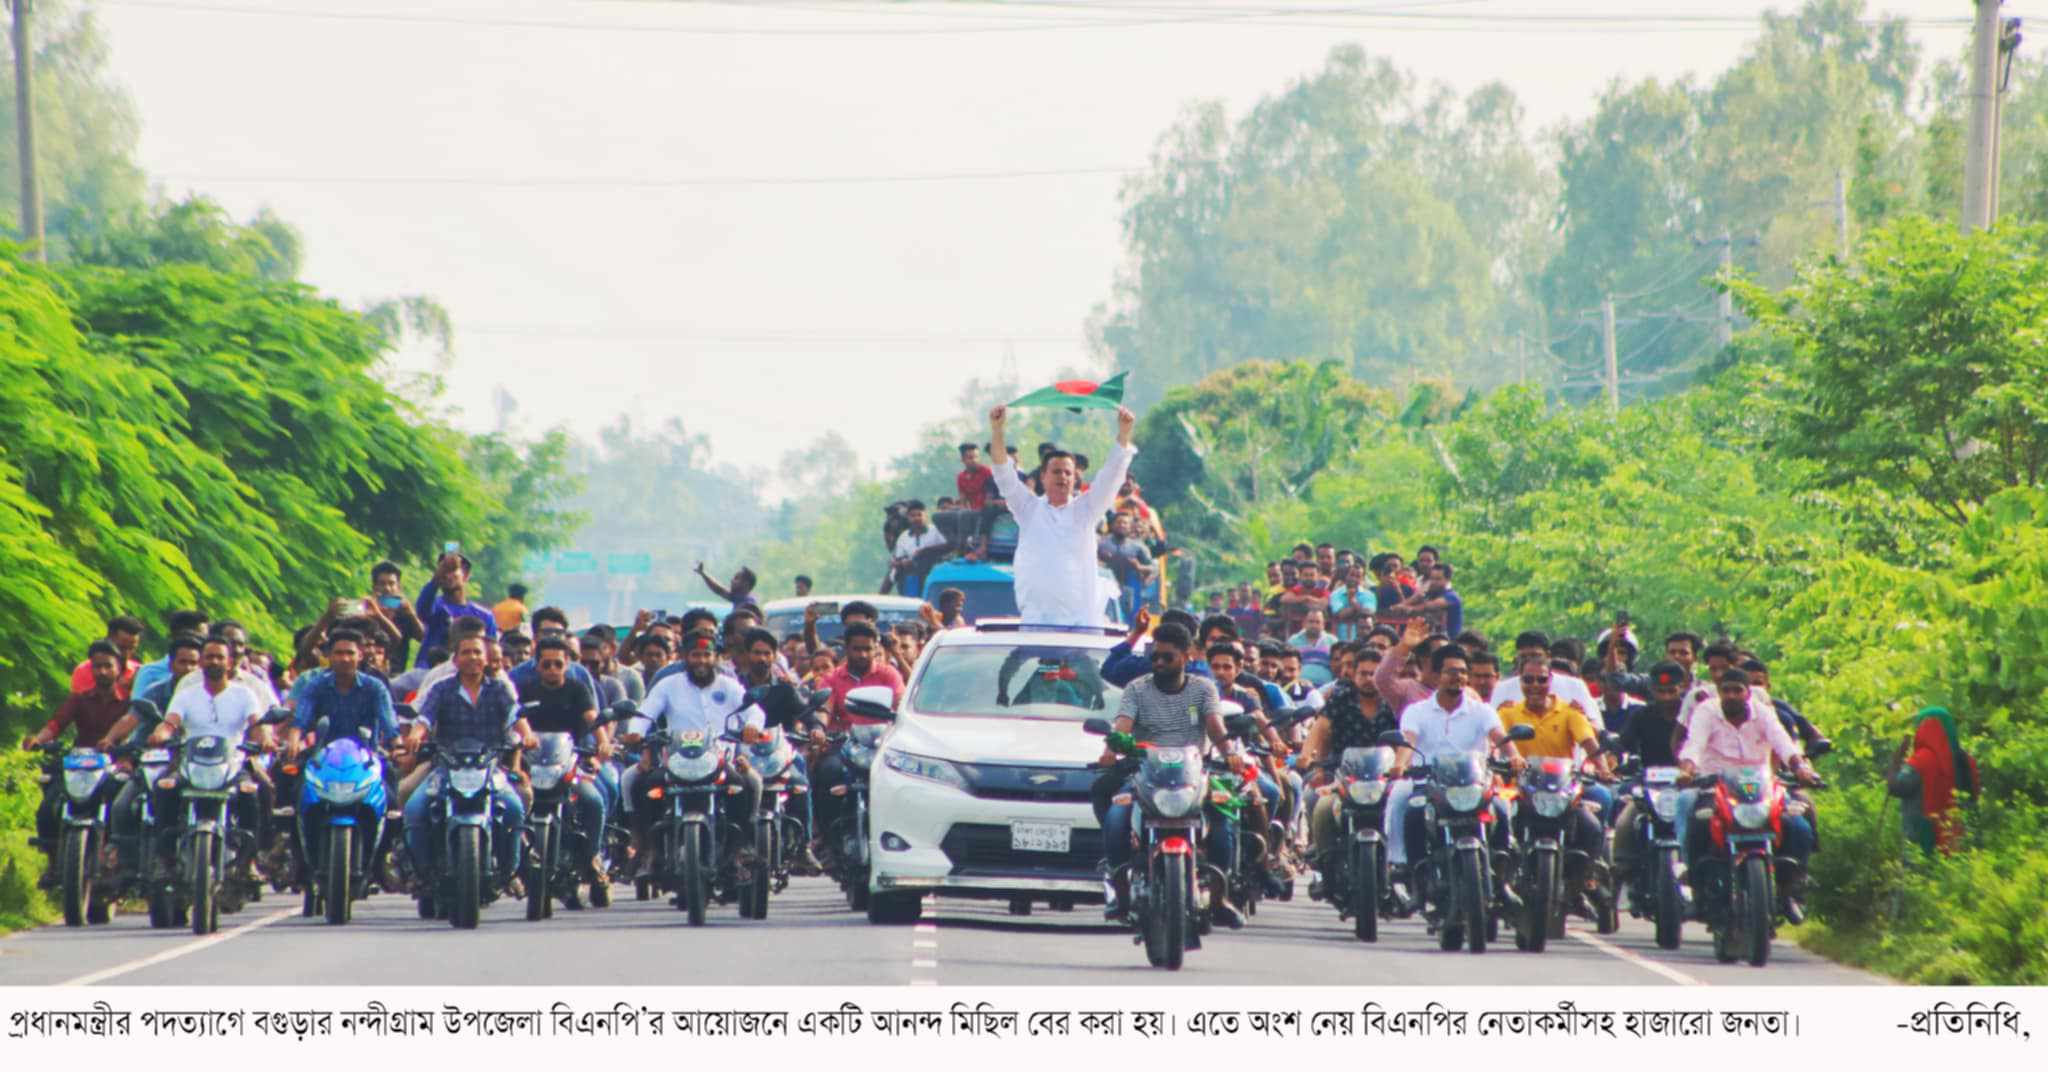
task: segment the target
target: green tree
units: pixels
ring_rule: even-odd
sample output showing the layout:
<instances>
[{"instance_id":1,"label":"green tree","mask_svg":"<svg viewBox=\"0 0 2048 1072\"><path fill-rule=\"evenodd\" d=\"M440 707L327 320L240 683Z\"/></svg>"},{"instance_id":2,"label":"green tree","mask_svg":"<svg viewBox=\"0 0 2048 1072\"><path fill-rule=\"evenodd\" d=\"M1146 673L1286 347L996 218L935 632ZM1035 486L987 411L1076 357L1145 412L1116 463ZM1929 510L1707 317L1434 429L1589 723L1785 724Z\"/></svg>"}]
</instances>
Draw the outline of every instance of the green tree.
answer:
<instances>
[{"instance_id":1,"label":"green tree","mask_svg":"<svg viewBox=\"0 0 2048 1072\"><path fill-rule=\"evenodd\" d=\"M1824 485L1868 477L1911 490L1948 520L1962 525L1985 500L2004 488L2040 486L2048 471L2048 288L2048 255L2042 254L2043 229L2007 227L1965 236L1946 224L1912 216L1867 234L1854 269L1833 261L1808 265L1794 286L1776 296L1752 284L1738 290L1743 304L1764 331L1790 347L1792 389L1785 447L1822 464Z\"/></svg>"},{"instance_id":2,"label":"green tree","mask_svg":"<svg viewBox=\"0 0 2048 1072\"><path fill-rule=\"evenodd\" d=\"M54 258L96 235L110 223L127 219L140 210L144 200L144 176L134 160L140 124L132 99L107 77L110 49L92 11L63 0L40 0L34 8L37 150L46 235ZM20 217L17 146L12 136L0 138L0 173L10 178L0 185L0 214L5 216L7 235L18 238ZM13 52L0 48L0 129L13 132L16 114Z\"/></svg>"}]
</instances>

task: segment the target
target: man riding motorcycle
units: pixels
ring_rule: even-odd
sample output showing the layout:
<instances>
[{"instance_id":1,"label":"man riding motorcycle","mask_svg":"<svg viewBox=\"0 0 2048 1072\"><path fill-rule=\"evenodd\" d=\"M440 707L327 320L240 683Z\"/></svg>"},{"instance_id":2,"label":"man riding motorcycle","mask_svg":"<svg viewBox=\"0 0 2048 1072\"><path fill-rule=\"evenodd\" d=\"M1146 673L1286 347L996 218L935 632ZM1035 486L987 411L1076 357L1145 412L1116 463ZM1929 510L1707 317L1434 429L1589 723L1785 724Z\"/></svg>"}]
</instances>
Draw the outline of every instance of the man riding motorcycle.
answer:
<instances>
[{"instance_id":1,"label":"man riding motorcycle","mask_svg":"<svg viewBox=\"0 0 2048 1072\"><path fill-rule=\"evenodd\" d=\"M564 733L580 738L596 729L598 752L603 754L606 729L597 726L597 699L583 683L570 677L571 649L567 638L550 634L538 639L535 650L536 676L521 683L522 720L529 734ZM578 780L573 787L577 831L584 840L581 854L590 860L593 873L602 876L607 872L602 857L602 836L607 808L604 797L594 780Z\"/></svg>"},{"instance_id":2,"label":"man riding motorcycle","mask_svg":"<svg viewBox=\"0 0 2048 1072\"><path fill-rule=\"evenodd\" d=\"M1177 624L1162 624L1152 637L1152 677L1135 681L1125 687L1111 732L1131 735L1136 743L1178 748L1207 742L1221 750L1229 740L1222 718L1221 700L1214 680L1187 674L1185 661L1193 639ZM1109 807L1104 826L1107 872L1115 876L1132 857L1132 806L1127 795ZM1212 895L1211 911L1218 921L1234 928L1243 926L1243 917L1228 901L1219 875L1213 873L1208 884ZM1210 862L1228 858L1237 831L1227 819L1209 840ZM1128 900L1120 885L1116 886L1105 909L1105 918L1121 918ZM1119 757L1106 747L1099 761L1104 766L1114 765Z\"/></svg>"},{"instance_id":3,"label":"man riding motorcycle","mask_svg":"<svg viewBox=\"0 0 2048 1072\"><path fill-rule=\"evenodd\" d=\"M672 736L687 731L700 732L712 740L726 732L728 716L745 709L745 691L738 681L717 672L718 644L715 632L702 627L683 639L685 672L664 677L648 690L646 700L623 739L634 744L648 731L666 728ZM639 765L624 778L623 792L632 802L632 844L639 873L644 874L646 834L659 809L645 793L659 780L651 777L656 760L655 749L646 749ZM744 787L741 816L757 814L763 785L759 776L744 764L735 764L733 769ZM762 715L758 708L752 708L742 739L749 743L760 738ZM752 824L740 824L742 844L751 844Z\"/></svg>"},{"instance_id":4,"label":"man riding motorcycle","mask_svg":"<svg viewBox=\"0 0 2048 1072\"><path fill-rule=\"evenodd\" d=\"M36 749L57 740L67 727L75 727L74 741L80 747L95 747L121 719L129 706L119 689L123 665L120 654L109 640L93 641L88 650L87 665L91 675L91 688L72 694L49 721L38 732L21 742L24 749ZM61 780L52 778L45 786L36 818L38 844L53 864L59 843L60 816L64 791ZM47 887L56 882L56 867L46 867L41 884Z\"/></svg>"},{"instance_id":5,"label":"man riding motorcycle","mask_svg":"<svg viewBox=\"0 0 2048 1072\"><path fill-rule=\"evenodd\" d=\"M1297 770L1312 772L1310 784L1317 787L1332 781L1328 772L1316 769L1324 760L1341 756L1346 748L1373 748L1381 733L1399 728L1398 719L1382 702L1372 681L1382 656L1369 648L1353 657L1350 678L1333 690L1310 731L1296 763ZM1310 818L1311 849L1316 870L1327 873L1332 853L1339 849L1336 843L1342 801L1334 792L1317 794Z\"/></svg>"},{"instance_id":6,"label":"man riding motorcycle","mask_svg":"<svg viewBox=\"0 0 2048 1072\"><path fill-rule=\"evenodd\" d=\"M1748 674L1732 668L1724 672L1717 682L1718 704L1698 703L1679 758L1681 773L1687 778L1716 777L1733 768L1769 764L1774 756L1792 770L1798 782L1807 785L1819 784L1819 776L1774 714L1755 698ZM1799 865L1796 874L1787 876L1779 892L1794 923L1803 918L1801 900L1807 863L1815 843L1810 815L1788 812L1781 816L1779 851ZM1709 824L1694 819L1693 812L1702 790L1697 784L1682 792L1679 799L1680 837L1686 849L1689 866L1693 871L1709 850Z\"/></svg>"},{"instance_id":7,"label":"man riding motorcycle","mask_svg":"<svg viewBox=\"0 0 2048 1072\"><path fill-rule=\"evenodd\" d=\"M805 702L796 687L776 674L778 647L773 633L755 626L742 635L738 659L739 680L746 690L745 703L760 707L764 714L763 729L782 728L791 740L803 740L820 730L806 710ZM789 782L792 787L803 787L803 791L794 795L802 799L806 837L796 856L805 868L816 870L820 866L808 840L817 832L806 757L800 752L795 756Z\"/></svg>"},{"instance_id":8,"label":"man riding motorcycle","mask_svg":"<svg viewBox=\"0 0 2048 1072\"><path fill-rule=\"evenodd\" d=\"M1585 711L1576 703L1550 694L1553 671L1546 660L1532 659L1519 666L1522 699L1501 705L1497 714L1504 729L1527 724L1536 731L1533 739L1513 743L1522 758L1576 759L1582 751L1602 776L1612 777L1611 759L1599 750L1597 735ZM1569 889L1584 881L1587 861L1601 857L1604 835L1599 815L1613 812L1613 793L1601 784L1584 785L1581 804L1566 823L1566 849L1564 877ZM1515 818L1516 830L1526 833L1527 814L1517 811Z\"/></svg>"},{"instance_id":9,"label":"man riding motorcycle","mask_svg":"<svg viewBox=\"0 0 2048 1072\"><path fill-rule=\"evenodd\" d=\"M1418 759L1425 767L1442 756L1493 751L1507 757L1518 774L1523 764L1521 756L1510 747L1498 714L1484 703L1467 695L1468 664L1463 649L1448 643L1432 653L1430 669L1435 681L1434 690L1402 711L1399 728L1408 745L1397 750L1394 768L1397 779L1389 791L1385 830L1398 880L1408 887L1411 900L1420 900L1412 859L1419 863L1429 843L1423 807L1410 807L1415 782L1401 777ZM1497 852L1507 849L1508 815L1503 801L1494 799L1495 820L1488 829L1491 848ZM1497 875L1496 884L1511 904L1516 898ZM1381 684L1385 676L1384 662L1375 677L1375 685Z\"/></svg>"},{"instance_id":10,"label":"man riding motorcycle","mask_svg":"<svg viewBox=\"0 0 2048 1072\"><path fill-rule=\"evenodd\" d=\"M485 672L485 639L479 632L459 640L453 658L458 672L429 689L418 706L419 718L409 730L407 744L416 750L430 732L438 743L473 739L495 746L504 740L509 729L528 747L539 744L531 729L517 719L517 701L507 683ZM405 840L416 877L433 874L435 839L430 834L428 816L431 792L421 791L427 779L444 779L437 763L429 763L403 804ZM498 839L499 872L506 875L517 874L518 839L516 832L524 825L526 808L521 797L506 784L494 781L491 793L507 830L515 833Z\"/></svg>"}]
</instances>

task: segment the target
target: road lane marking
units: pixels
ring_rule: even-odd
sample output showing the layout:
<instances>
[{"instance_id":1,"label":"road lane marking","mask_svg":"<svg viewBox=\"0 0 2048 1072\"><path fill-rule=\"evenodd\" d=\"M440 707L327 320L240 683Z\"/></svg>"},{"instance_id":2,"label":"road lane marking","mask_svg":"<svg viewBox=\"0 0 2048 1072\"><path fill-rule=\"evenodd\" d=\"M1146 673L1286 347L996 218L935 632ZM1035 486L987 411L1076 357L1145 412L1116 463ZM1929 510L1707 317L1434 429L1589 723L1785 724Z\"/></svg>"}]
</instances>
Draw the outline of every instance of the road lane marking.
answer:
<instances>
[{"instance_id":1,"label":"road lane marking","mask_svg":"<svg viewBox=\"0 0 2048 1072\"><path fill-rule=\"evenodd\" d=\"M1586 943L1603 952L1644 969L1680 985L1693 986L1707 986L1705 982L1678 970L1649 959L1597 936L1573 929L1569 932L1570 936Z\"/></svg>"},{"instance_id":2,"label":"road lane marking","mask_svg":"<svg viewBox=\"0 0 2048 1072\"><path fill-rule=\"evenodd\" d=\"M911 963L913 969L928 969L935 970L937 967L937 961L932 959L920 959L914 958Z\"/></svg>"},{"instance_id":3,"label":"road lane marking","mask_svg":"<svg viewBox=\"0 0 2048 1072\"><path fill-rule=\"evenodd\" d=\"M929 894L920 901L920 916L913 929L910 986L937 986L937 979L932 977L938 969L937 954L937 899L935 894Z\"/></svg>"},{"instance_id":4,"label":"road lane marking","mask_svg":"<svg viewBox=\"0 0 2048 1072\"><path fill-rule=\"evenodd\" d=\"M934 941L923 939L913 939L912 946L913 949L936 949L938 944Z\"/></svg>"},{"instance_id":5,"label":"road lane marking","mask_svg":"<svg viewBox=\"0 0 2048 1072\"><path fill-rule=\"evenodd\" d=\"M61 982L57 986L87 986L183 957L231 940L242 935L298 914L296 907L279 910L229 930L198 939L152 955Z\"/></svg>"}]
</instances>

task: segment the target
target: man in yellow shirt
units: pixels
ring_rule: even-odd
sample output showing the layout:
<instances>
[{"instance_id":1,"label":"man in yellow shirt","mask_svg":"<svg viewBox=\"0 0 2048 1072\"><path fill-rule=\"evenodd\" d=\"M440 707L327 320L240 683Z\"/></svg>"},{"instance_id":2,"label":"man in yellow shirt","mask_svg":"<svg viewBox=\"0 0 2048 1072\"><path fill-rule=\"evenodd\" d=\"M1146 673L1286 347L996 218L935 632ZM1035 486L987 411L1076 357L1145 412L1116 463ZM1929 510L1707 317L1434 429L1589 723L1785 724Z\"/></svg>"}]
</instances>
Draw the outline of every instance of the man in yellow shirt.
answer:
<instances>
[{"instance_id":1,"label":"man in yellow shirt","mask_svg":"<svg viewBox=\"0 0 2048 1072\"><path fill-rule=\"evenodd\" d=\"M1519 725L1533 726L1536 735L1530 740L1513 742L1524 758L1553 758L1574 759L1583 748L1602 775L1611 775L1611 759L1599 750L1598 736L1584 710L1577 704L1551 695L1552 670L1544 659L1537 657L1523 662L1518 672L1524 698L1501 705L1497 712L1504 731ZM1599 816L1612 812L1613 796L1604 785L1585 786L1578 815L1567 826L1567 846L1597 856L1603 836Z\"/></svg>"},{"instance_id":2,"label":"man in yellow shirt","mask_svg":"<svg viewBox=\"0 0 2048 1072\"><path fill-rule=\"evenodd\" d=\"M501 633L518 629L527 619L528 609L524 601L528 588L522 584L515 583L508 586L508 597L494 606L492 612Z\"/></svg>"}]
</instances>

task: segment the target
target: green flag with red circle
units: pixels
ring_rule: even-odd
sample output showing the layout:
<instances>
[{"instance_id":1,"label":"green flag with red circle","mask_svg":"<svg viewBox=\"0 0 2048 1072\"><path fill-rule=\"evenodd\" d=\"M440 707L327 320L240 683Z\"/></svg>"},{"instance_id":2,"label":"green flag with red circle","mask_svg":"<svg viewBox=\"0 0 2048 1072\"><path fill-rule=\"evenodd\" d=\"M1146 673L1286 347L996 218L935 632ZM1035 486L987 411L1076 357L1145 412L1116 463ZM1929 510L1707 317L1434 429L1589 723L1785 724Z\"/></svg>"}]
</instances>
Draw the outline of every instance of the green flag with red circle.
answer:
<instances>
[{"instance_id":1,"label":"green flag with red circle","mask_svg":"<svg viewBox=\"0 0 2048 1072\"><path fill-rule=\"evenodd\" d=\"M1121 406L1127 373L1120 372L1106 380L1099 382L1081 379L1060 381L1050 386L1033 391L1009 403L1008 407L1045 406L1064 407L1075 413L1085 409L1103 409L1114 410Z\"/></svg>"}]
</instances>

